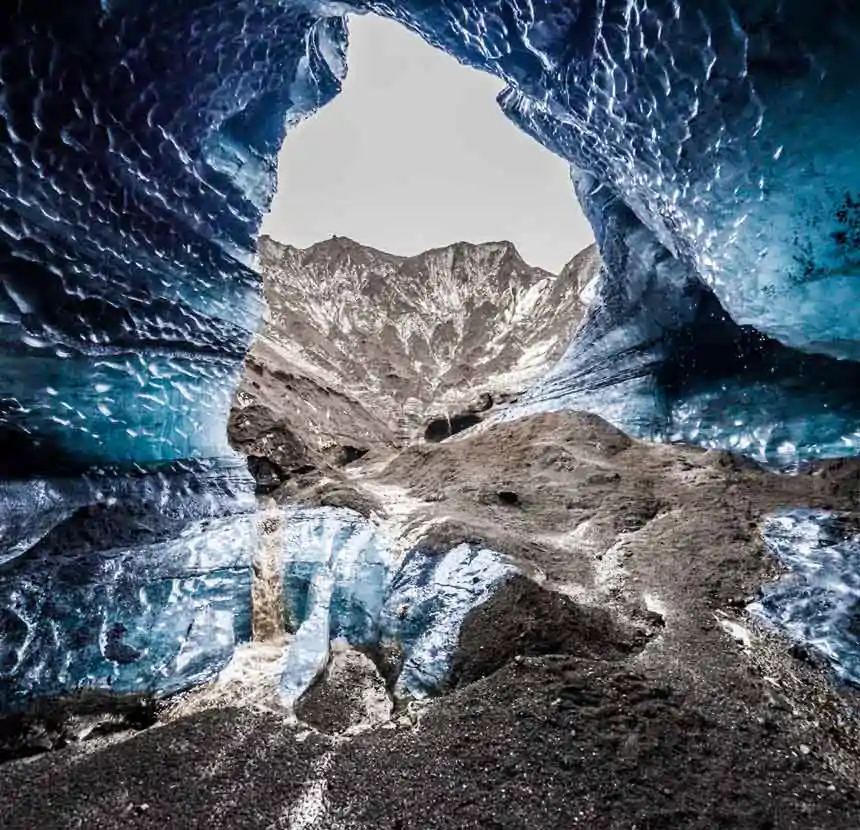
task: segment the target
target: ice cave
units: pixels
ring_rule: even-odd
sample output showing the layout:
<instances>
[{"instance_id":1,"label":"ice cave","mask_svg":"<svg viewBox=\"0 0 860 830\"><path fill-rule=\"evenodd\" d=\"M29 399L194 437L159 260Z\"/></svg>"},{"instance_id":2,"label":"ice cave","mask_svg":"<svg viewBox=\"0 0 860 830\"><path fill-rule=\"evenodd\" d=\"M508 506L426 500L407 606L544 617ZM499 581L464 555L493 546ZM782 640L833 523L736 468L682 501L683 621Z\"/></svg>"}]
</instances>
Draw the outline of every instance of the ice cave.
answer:
<instances>
[{"instance_id":1,"label":"ice cave","mask_svg":"<svg viewBox=\"0 0 860 830\"><path fill-rule=\"evenodd\" d=\"M255 262L256 233L275 189L275 159L289 128L337 95L347 70L348 14L376 13L395 19L462 62L494 74L508 85L497 101L509 120L570 163L571 181L595 231L605 265L595 298L564 359L522 401L522 411L588 408L635 436L733 449L782 470L816 459L860 454L860 168L858 153L860 6L848 0L360 0L91 0L62 4L15 0L0 10L0 349L3 383L0 403L0 709L76 689L171 692L214 676L250 632L250 562L256 539L252 482L244 461L227 444L225 426L238 373L263 311ZM455 546L441 561L412 550L398 572L372 529L342 512L305 512L293 517L288 604L307 650L293 655L297 683L331 633L369 641L402 634L410 652L399 683L416 692L440 680L452 623L510 570L500 552ZM405 619L392 612L405 595L421 597L416 614ZM452 598L440 587L453 579L468 582L471 594Z\"/></svg>"}]
</instances>

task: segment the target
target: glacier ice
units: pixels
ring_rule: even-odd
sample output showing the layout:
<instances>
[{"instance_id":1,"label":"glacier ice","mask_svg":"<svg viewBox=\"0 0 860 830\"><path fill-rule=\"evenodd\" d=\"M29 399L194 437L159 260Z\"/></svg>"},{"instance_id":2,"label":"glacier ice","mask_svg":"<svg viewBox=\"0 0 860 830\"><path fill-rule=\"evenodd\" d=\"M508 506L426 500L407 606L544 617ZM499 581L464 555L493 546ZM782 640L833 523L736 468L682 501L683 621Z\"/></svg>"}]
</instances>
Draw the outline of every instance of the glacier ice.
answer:
<instances>
[{"instance_id":1,"label":"glacier ice","mask_svg":"<svg viewBox=\"0 0 860 830\"><path fill-rule=\"evenodd\" d=\"M766 543L777 559L788 571L780 580L765 586L760 600L751 606L751 610L782 630L795 640L807 644L828 660L841 679L860 685L860 653L857 648L860 631L860 526L855 519L823 510L782 510L765 521L763 533Z\"/></svg>"},{"instance_id":2,"label":"glacier ice","mask_svg":"<svg viewBox=\"0 0 860 830\"><path fill-rule=\"evenodd\" d=\"M178 10L160 0L124 0L106 5L92 1L48 13L32 1L6 5L0 42L0 72L4 91L0 122L0 248L4 264L0 308L6 389L2 403L3 462L24 475L131 461L140 463L227 455L223 425L235 373L260 314L257 279L251 266L254 237L275 185L275 156L287 128L338 93L345 70L346 11L373 11L396 18L460 60L498 75L509 83L499 102L510 119L571 163L575 178L590 182L579 189L603 247L616 246L608 295L625 289L618 282L684 278L719 306L730 320L798 353L857 359L859 309L856 298L860 164L855 157L857 95L852 63L860 51L860 9L845 0L825 0L813 10L805 0L703 0L488 2L323 2L319 0L188 2ZM695 412L714 409L709 392L678 390L673 405L685 435L696 436ZM661 308L650 305L640 331L646 350ZM762 422L796 406L822 405L821 396L775 405ZM617 229L618 207L625 214L622 240L609 239ZM624 385L629 367L622 359L617 381Z\"/></svg>"},{"instance_id":3,"label":"glacier ice","mask_svg":"<svg viewBox=\"0 0 860 830\"><path fill-rule=\"evenodd\" d=\"M860 356L860 158L856 152L860 7L850 0L371 0L185 0L92 0L54 5L18 0L0 9L0 373L5 380L0 399L0 535L4 598L0 642L5 666L16 666L43 623L14 611L16 583L71 609L97 582L70 584L59 562L58 529L76 527L84 510L108 508L120 481L168 479L161 492L182 491L201 467L234 481L209 518L198 516L199 499L167 496L172 518L161 522L148 496L131 485L113 521L122 543L96 533L77 537L81 573L105 580L110 561L144 584L146 555L181 566L219 519L242 528L242 487L224 434L232 387L262 310L252 248L277 178L275 159L287 129L338 94L346 69L347 13L372 11L398 20L434 45L507 82L498 102L510 120L570 163L574 184L593 225L607 265L587 319L554 374L527 398L529 407L583 406L640 435L735 448L778 465L860 451L857 385ZM66 639L61 663L79 668L26 675L33 689L101 676L90 629L84 640ZM131 654L117 627L98 652ZM213 573L231 556L211 550ZM149 515L159 539L147 536L142 514ZM241 603L237 597L232 626L240 632ZM131 670L113 668L119 682L130 682Z\"/></svg>"},{"instance_id":4,"label":"glacier ice","mask_svg":"<svg viewBox=\"0 0 860 830\"><path fill-rule=\"evenodd\" d=\"M445 552L415 547L400 561L373 522L348 509L323 507L290 509L286 512L283 542L284 568L284 603L289 625L296 633L287 648L281 680L281 697L291 705L327 665L331 640L342 640L374 652L381 649L399 654L396 687L399 693L421 698L436 691L447 677L457 645L460 628L468 613L490 597L499 584L519 571L495 551L464 543Z\"/></svg>"},{"instance_id":5,"label":"glacier ice","mask_svg":"<svg viewBox=\"0 0 860 830\"><path fill-rule=\"evenodd\" d=\"M496 552L475 544L461 543L443 555L421 548L410 551L395 576L382 613L381 640L382 645L395 645L402 650L402 667L395 687L415 697L424 697L442 685L448 674L457 645L460 627L469 613L487 599L500 584L519 571Z\"/></svg>"},{"instance_id":6,"label":"glacier ice","mask_svg":"<svg viewBox=\"0 0 860 830\"><path fill-rule=\"evenodd\" d=\"M86 1L63 8L28 2L5 4L0 12L0 370L5 381L0 398L0 581L0 709L33 695L67 692L82 687L167 692L211 676L249 634L252 480L228 446L225 426L236 378L263 309L251 249L275 182L275 156L286 128L331 97L340 87L337 59L346 37L341 18L322 19L300 4L184 4Z\"/></svg>"},{"instance_id":7,"label":"glacier ice","mask_svg":"<svg viewBox=\"0 0 860 830\"><path fill-rule=\"evenodd\" d=\"M860 386L860 363L792 349L750 327L735 324L689 265L673 257L622 201L581 173L576 182L596 229L604 260L604 270L594 299L566 354L549 375L536 383L509 417L547 409L594 409L624 431L651 439L692 442L711 448L733 449L780 468L817 458L856 455L860 450L860 423L856 391Z\"/></svg>"},{"instance_id":8,"label":"glacier ice","mask_svg":"<svg viewBox=\"0 0 860 830\"><path fill-rule=\"evenodd\" d=\"M197 469L193 473L105 477L86 482L29 482L22 496L29 497L37 486L48 495L43 513L34 512L25 538L26 550L0 564L0 709L13 708L35 695L65 695L79 690L165 694L211 678L229 661L236 644L251 637L251 557L257 543L253 499L238 496L227 487L231 477L222 469ZM244 490L246 476L239 471L232 476Z\"/></svg>"},{"instance_id":9,"label":"glacier ice","mask_svg":"<svg viewBox=\"0 0 860 830\"><path fill-rule=\"evenodd\" d=\"M370 642L375 639L379 616L393 563L388 545L380 535L372 521L351 510L324 507L290 509L286 510L283 540L285 569L284 574L284 603L289 627L300 631L316 606L325 605L329 612L332 639L341 638L354 642Z\"/></svg>"},{"instance_id":10,"label":"glacier ice","mask_svg":"<svg viewBox=\"0 0 860 830\"><path fill-rule=\"evenodd\" d=\"M281 686L282 697L289 702L295 701L327 663L331 639L343 639L353 644L368 645L376 643L378 623L393 562L387 546L371 521L348 509L305 508L288 511L286 515L283 542L284 564L284 603L288 626L296 632L287 652Z\"/></svg>"}]
</instances>

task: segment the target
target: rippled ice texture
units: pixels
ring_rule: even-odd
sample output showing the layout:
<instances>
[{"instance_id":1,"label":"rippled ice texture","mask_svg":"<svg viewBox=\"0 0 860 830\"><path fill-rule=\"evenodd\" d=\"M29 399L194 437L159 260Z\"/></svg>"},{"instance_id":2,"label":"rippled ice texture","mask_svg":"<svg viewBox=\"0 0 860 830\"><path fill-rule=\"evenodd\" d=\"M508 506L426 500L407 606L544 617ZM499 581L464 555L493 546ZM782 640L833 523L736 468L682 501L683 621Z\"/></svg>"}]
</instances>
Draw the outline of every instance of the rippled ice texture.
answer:
<instances>
[{"instance_id":1,"label":"rippled ice texture","mask_svg":"<svg viewBox=\"0 0 860 830\"><path fill-rule=\"evenodd\" d=\"M0 709L15 707L34 695L67 694L79 689L125 693L168 693L211 678L229 661L236 643L251 637L251 557L257 543L253 497L242 497L228 487L231 478L224 471L199 469L184 474L123 476L5 485L5 497L23 509L13 530L27 545L26 551L0 565ZM244 475L236 483L244 490Z\"/></svg>"},{"instance_id":2,"label":"rippled ice texture","mask_svg":"<svg viewBox=\"0 0 860 830\"><path fill-rule=\"evenodd\" d=\"M234 642L249 635L252 479L227 444L226 424L233 388L262 310L252 247L275 184L275 157L286 127L337 92L346 27L341 19L322 20L304 5L242 2L83 2L51 5L23 0L0 8L0 422L0 710L33 695L66 692L80 686L126 691L171 691L209 677L230 657Z\"/></svg>"},{"instance_id":3,"label":"rippled ice texture","mask_svg":"<svg viewBox=\"0 0 860 830\"><path fill-rule=\"evenodd\" d=\"M0 19L0 263L0 357L6 383L0 401L3 466L26 475L115 463L226 455L224 423L236 369L260 315L257 276L250 267L255 236L275 184L275 158L287 128L338 93L345 70L346 11L371 10L396 18L460 59L508 81L499 103L512 120L569 162L607 260L607 281L588 337L581 337L565 382L575 387L592 361L609 387L636 388L638 413L617 418L708 443L740 434L739 446L818 455L857 447L857 411L839 369L824 390L802 356L860 357L860 307L857 284L860 238L860 163L856 152L860 7L846 0L537 0L455 0L337 3L314 0L192 0L179 4L158 0L86 1L49 10L34 2L6 3ZM837 412L801 433L794 412ZM711 342L712 317L720 310L731 323ZM592 406L614 412L612 388L605 403L592 394ZM768 386L770 394L744 396L756 383Z\"/></svg>"},{"instance_id":4,"label":"rippled ice texture","mask_svg":"<svg viewBox=\"0 0 860 830\"><path fill-rule=\"evenodd\" d=\"M760 601L750 608L784 630L795 640L808 644L828 659L841 679L860 685L860 526L856 519L848 519L826 511L788 510L767 518L764 527L764 539L774 555L790 571L785 577L765 587Z\"/></svg>"},{"instance_id":5,"label":"rippled ice texture","mask_svg":"<svg viewBox=\"0 0 860 830\"><path fill-rule=\"evenodd\" d=\"M574 408L595 411L629 433L658 440L687 441L708 447L733 449L768 464L786 468L814 458L856 455L860 447L857 391L860 387L860 363L791 349L751 327L738 327L687 263L670 256L627 207L605 189L587 199L602 247L605 269L595 299L564 357L550 374L529 391L511 417L548 409ZM579 188L595 186L583 174L578 180Z\"/></svg>"},{"instance_id":6,"label":"rippled ice texture","mask_svg":"<svg viewBox=\"0 0 860 830\"><path fill-rule=\"evenodd\" d=\"M0 8L0 378L0 479L11 484L0 517L4 590L11 604L16 578L71 609L73 596L52 560L35 568L43 538L74 514L76 499L101 507L110 494L80 496L84 476L167 475L166 493L183 490L179 468L199 464L234 476L224 430L233 385L261 312L253 244L275 185L276 157L287 128L335 96L345 75L348 11L374 11L399 20L440 48L507 81L498 102L512 121L570 162L573 181L601 245L606 271L587 319L550 381L532 390L528 407L583 406L640 435L734 447L775 464L859 451L858 360L860 356L860 157L857 153L860 5L849 0L361 0L352 5L328 0L91 0L52 4L18 0ZM190 554L177 529L194 523L194 501L176 497L175 511L192 511L161 539L175 539L178 560ZM0 630L3 653L18 654L21 629L10 606ZM140 574L149 542L130 541L123 568ZM109 558L115 543L96 535L83 547ZM220 501L221 518L242 512Z\"/></svg>"}]
</instances>

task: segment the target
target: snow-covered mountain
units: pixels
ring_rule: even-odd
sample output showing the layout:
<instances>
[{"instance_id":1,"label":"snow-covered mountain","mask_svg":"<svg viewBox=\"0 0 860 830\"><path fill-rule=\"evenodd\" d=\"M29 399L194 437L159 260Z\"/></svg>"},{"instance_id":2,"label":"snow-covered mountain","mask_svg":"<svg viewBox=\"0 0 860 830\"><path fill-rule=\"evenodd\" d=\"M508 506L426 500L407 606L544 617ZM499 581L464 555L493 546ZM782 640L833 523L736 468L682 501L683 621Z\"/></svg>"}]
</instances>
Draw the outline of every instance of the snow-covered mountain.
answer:
<instances>
[{"instance_id":1,"label":"snow-covered mountain","mask_svg":"<svg viewBox=\"0 0 860 830\"><path fill-rule=\"evenodd\" d=\"M235 439L265 409L271 420L293 428L314 451L335 446L365 447L379 443L398 444L420 433L430 417L457 412L488 392L496 402L517 395L529 382L547 371L564 351L584 310L580 294L601 265L595 247L584 250L557 276L525 263L511 242L458 243L410 257L392 255L337 236L303 250L263 237L258 246L268 310L266 325L250 353L230 427Z\"/></svg>"}]
</instances>

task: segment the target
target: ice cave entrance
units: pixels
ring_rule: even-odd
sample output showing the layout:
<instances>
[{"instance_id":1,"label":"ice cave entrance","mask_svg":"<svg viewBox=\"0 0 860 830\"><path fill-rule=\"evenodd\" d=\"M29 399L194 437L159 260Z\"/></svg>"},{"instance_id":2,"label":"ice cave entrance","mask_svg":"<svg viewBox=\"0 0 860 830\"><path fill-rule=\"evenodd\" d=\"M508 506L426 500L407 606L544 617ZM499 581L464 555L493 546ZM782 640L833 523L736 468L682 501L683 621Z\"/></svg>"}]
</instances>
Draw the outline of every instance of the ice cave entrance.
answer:
<instances>
[{"instance_id":1,"label":"ice cave entrance","mask_svg":"<svg viewBox=\"0 0 860 830\"><path fill-rule=\"evenodd\" d=\"M499 78L459 64L453 57L431 46L397 22L372 15L350 16L349 70L341 94L306 121L289 131L280 155L278 189L261 233L303 249L335 234L390 253L408 256L458 241L512 241L527 263L557 274L572 255L593 243L593 233L576 199L568 174L568 165L509 122L494 100L504 85Z\"/></svg>"},{"instance_id":2,"label":"ice cave entrance","mask_svg":"<svg viewBox=\"0 0 860 830\"><path fill-rule=\"evenodd\" d=\"M199 680L247 634L253 502L245 463L232 454L224 432L236 379L262 311L251 253L272 190L274 163L284 130L339 94L348 43L342 4L291 2L92 2L81 4L10 3L0 31L0 234L3 395L0 399L0 562L6 570L0 606L0 709L8 702L102 681L114 691ZM577 192L598 240L604 269L586 319L556 371L519 411L588 408L636 435L728 448L776 465L860 454L860 306L857 287L860 166L856 150L860 5L843 0L762 2L460 3L354 2L351 7L396 18L439 48L508 82L500 101L505 116L574 167ZM367 175L362 187L341 177L327 198L322 176L297 153L303 127L292 131L282 188L290 192L290 209L310 220L312 197L322 199L324 225L300 242L342 233L385 249L406 243L402 220L423 233L434 227L416 207L457 223L455 238L510 238L535 265L561 244L565 257L577 249L566 170L509 125L473 126L498 83L458 67L424 69L420 82L404 80L409 65L387 56L384 79L371 87L390 113L384 121L351 88L319 117L336 119L339 107L361 106L361 116L334 130L341 145L315 157L329 172ZM560 171L547 179L568 204L560 210L521 157L501 152L513 141ZM363 28L395 26L367 17L353 26L353 84L363 64ZM342 223L337 214L349 201L390 243ZM472 141L473 153L458 171L444 137ZM482 229L492 209L517 227ZM494 87L464 103L463 89L472 82ZM452 240L443 235L412 241L413 250ZM380 164L354 156L361 147L375 147ZM370 210L370 196L390 211L386 218ZM385 189L403 185L409 203ZM289 179L304 170L310 186Z\"/></svg>"}]
</instances>

